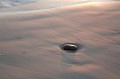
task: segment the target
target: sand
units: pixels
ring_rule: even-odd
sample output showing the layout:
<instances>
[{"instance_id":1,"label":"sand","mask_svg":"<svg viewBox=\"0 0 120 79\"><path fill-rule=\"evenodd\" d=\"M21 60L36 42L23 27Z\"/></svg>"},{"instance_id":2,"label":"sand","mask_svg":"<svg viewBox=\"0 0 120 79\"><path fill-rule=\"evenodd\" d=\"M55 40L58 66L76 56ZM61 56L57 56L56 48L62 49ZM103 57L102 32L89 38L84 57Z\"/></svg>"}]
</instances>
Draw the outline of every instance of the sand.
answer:
<instances>
[{"instance_id":1,"label":"sand","mask_svg":"<svg viewBox=\"0 0 120 79\"><path fill-rule=\"evenodd\" d=\"M25 12L5 13L0 13L0 78L3 79L120 79L120 23L120 1L116 2L90 3L62 7L45 10L38 10ZM72 43L77 43L82 45L82 49L74 53L68 53L60 49L59 45L69 42Z\"/></svg>"}]
</instances>

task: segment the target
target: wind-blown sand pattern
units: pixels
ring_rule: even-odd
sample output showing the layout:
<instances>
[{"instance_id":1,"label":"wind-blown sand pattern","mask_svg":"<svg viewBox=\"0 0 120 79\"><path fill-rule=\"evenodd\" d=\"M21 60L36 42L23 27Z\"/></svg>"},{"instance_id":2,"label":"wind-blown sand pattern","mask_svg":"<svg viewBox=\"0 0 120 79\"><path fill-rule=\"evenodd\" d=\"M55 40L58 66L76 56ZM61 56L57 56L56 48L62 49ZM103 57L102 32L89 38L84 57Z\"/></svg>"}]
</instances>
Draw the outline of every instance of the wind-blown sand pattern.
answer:
<instances>
[{"instance_id":1,"label":"wind-blown sand pattern","mask_svg":"<svg viewBox=\"0 0 120 79\"><path fill-rule=\"evenodd\" d=\"M118 1L116 2L113 1L109 2L101 2L95 3L91 2L83 4L69 6L54 8L46 10L41 10L14 12L13 13L9 12L2 12L1 10L0 17L0 79L120 79L120 2ZM60 49L59 46L60 45L68 42L82 44L82 49L74 53L68 53Z\"/></svg>"}]
</instances>

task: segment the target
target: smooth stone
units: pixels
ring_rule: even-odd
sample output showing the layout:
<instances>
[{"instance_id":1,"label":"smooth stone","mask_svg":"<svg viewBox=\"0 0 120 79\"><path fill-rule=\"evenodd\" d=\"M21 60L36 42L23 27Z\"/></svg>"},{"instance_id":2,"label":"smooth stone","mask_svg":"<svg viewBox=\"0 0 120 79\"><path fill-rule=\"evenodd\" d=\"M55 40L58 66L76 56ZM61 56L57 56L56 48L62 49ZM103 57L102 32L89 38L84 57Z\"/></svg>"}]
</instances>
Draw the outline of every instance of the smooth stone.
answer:
<instances>
[{"instance_id":1,"label":"smooth stone","mask_svg":"<svg viewBox=\"0 0 120 79\"><path fill-rule=\"evenodd\" d=\"M79 49L79 45L75 43L64 43L66 44L62 44L61 47L62 50L69 51L73 52L78 50Z\"/></svg>"}]
</instances>

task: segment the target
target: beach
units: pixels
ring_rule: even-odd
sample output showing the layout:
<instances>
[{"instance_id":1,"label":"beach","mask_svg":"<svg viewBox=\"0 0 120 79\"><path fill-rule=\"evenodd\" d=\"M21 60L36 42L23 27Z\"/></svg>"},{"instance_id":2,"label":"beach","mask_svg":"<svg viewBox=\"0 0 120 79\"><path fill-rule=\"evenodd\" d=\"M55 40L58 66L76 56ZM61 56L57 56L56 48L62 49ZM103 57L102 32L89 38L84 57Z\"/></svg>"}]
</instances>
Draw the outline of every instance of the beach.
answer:
<instances>
[{"instance_id":1,"label":"beach","mask_svg":"<svg viewBox=\"0 0 120 79\"><path fill-rule=\"evenodd\" d=\"M31 10L27 8L25 10L24 7L26 5L21 6L17 6L13 8L9 9L3 8L0 11L0 78L3 79L120 79L120 22L120 1L110 1L108 2L89 2L82 4L78 4L59 7L47 9L47 8L43 9ZM59 46L65 43L78 43L83 47L75 53L69 53L63 50L61 50ZM31 5L36 5L31 3L27 5L29 7ZM21 8L20 10L17 8Z\"/></svg>"}]
</instances>

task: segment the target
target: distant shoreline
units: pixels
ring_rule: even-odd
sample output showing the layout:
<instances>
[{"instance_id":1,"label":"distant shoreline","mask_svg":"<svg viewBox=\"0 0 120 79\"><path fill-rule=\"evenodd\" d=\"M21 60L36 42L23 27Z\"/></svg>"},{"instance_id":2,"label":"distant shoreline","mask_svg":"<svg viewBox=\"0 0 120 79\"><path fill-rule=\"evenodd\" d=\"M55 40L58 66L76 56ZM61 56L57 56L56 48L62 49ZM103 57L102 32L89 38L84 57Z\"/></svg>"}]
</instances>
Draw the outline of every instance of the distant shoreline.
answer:
<instances>
[{"instance_id":1,"label":"distant shoreline","mask_svg":"<svg viewBox=\"0 0 120 79\"><path fill-rule=\"evenodd\" d=\"M42 0L41 3L39 2L38 3L37 6L38 4L39 4L39 8L38 6L37 7L36 9L36 5L35 5L37 2L37 1L32 3L28 2L30 3L26 5L25 4L21 4L16 6L9 6L11 7L7 6L9 7L5 6L6 7L2 6L4 7L1 6L0 11L0 13L7 13L20 12L26 12L27 11L28 12L40 10L40 11L45 10L47 10L57 8L63 7L76 5L83 4L90 2L91 1L89 1L85 0L87 1L83 1L75 2L77 1L73 2L65 2L65 3L61 1L59 4L59 0L57 3L57 1L52 3L52 1L50 2L51 1L46 2L48 1L45 2L45 0L43 3L46 3L43 5L42 3ZM41 4L42 4L41 6L40 4Z\"/></svg>"},{"instance_id":2,"label":"distant shoreline","mask_svg":"<svg viewBox=\"0 0 120 79\"><path fill-rule=\"evenodd\" d=\"M59 9L72 7L71 8L74 6L79 7L80 4L80 6L84 5L82 6L86 5L84 6L89 5L87 6L91 5L95 6L91 3L93 2L83 2L85 3L81 2L84 4L77 3L79 4L68 4L63 6L59 6L55 5L57 6L47 8L46 6L46 8L42 8L33 10L25 10L27 11L23 10L17 11L19 10L13 11L8 11L9 9L9 7L7 11L2 11L2 13L0 8L0 14L12 14L10 13L14 14L18 13L16 14L20 13L24 13L33 12L37 12L50 11L56 9L54 10ZM112 1L108 2L94 2L95 5L95 3L98 4L103 4L116 3L116 1ZM119 1L118 2L119 4Z\"/></svg>"}]
</instances>

